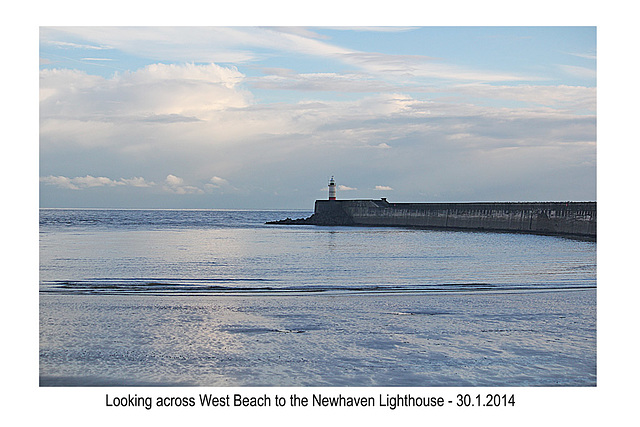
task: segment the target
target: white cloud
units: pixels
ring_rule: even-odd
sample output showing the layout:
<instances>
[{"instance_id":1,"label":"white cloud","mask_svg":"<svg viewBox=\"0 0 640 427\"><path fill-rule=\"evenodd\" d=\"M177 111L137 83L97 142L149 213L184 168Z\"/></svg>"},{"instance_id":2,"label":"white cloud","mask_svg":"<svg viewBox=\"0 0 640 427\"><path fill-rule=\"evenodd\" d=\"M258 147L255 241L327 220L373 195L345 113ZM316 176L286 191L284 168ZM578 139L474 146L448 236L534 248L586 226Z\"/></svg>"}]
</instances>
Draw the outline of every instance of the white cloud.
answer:
<instances>
[{"instance_id":1,"label":"white cloud","mask_svg":"<svg viewBox=\"0 0 640 427\"><path fill-rule=\"evenodd\" d=\"M155 64L107 78L72 70L42 70L40 76L40 148L42 183L75 190L94 187L154 187L175 194L230 194L260 203L260 197L279 187L289 200L314 191L333 172L370 191L388 191L392 188L375 182L393 183L395 197L413 198L427 187L447 197L451 188L461 189L459 194L473 194L474 189L493 188L507 180L516 188L538 188L535 172L543 167L547 175L588 176L581 168L582 175L567 170L568 165L595 165L595 87L486 84L497 79L518 80L519 76L458 68L427 57L358 52L326 43L307 30L224 28L211 29L127 28L118 31L102 28L75 28L55 30L81 36L75 40L159 59L193 61L181 65ZM274 51L299 52L330 60L323 73L301 73L283 68L268 69L255 64L268 75L250 78L235 68L211 63L202 66L199 61L226 58L247 62ZM86 171L97 170L112 177L138 175L146 177L112 179L92 176L69 178L69 165L80 162ZM303 98L289 91L273 102L259 90L255 96L247 90L252 87L311 91ZM333 98L314 91L336 91L342 94ZM275 198L263 206L287 206ZM356 191L354 187L339 185L339 191ZM497 152L504 163L490 159ZM571 185L557 179L559 188ZM273 66L291 66L286 60ZM432 84L433 78L446 83Z\"/></svg>"},{"instance_id":2,"label":"white cloud","mask_svg":"<svg viewBox=\"0 0 640 427\"><path fill-rule=\"evenodd\" d=\"M137 173L161 183L159 188L176 195L212 193L249 197L256 201L271 188L281 188L284 181L297 184L299 193L288 192L288 197L316 191L319 176L322 183L327 173L348 174L363 187L373 188L376 180L393 180L394 193L401 199L418 199L412 191L423 190L426 181L446 197L446 187L483 186L482 180L470 180L465 176L449 176L447 170L465 168L487 175L479 158L497 150L512 149L508 159L512 164L524 159L519 170L508 173L514 183L527 171L527 164L561 165L576 162L587 164L595 159L595 147L571 145L575 141L595 142L595 117L570 114L569 110L590 102L590 90L577 88L514 90L480 86L467 88L466 96L481 94L525 99L539 95L541 102L551 101L567 109L562 112L544 104L514 108L490 107L446 100L421 100L405 94L391 93L364 97L357 100L262 104L208 111L208 115L198 113L198 120L188 119L186 107L181 114L150 111L144 117L139 107L130 115L127 107L102 102L91 116L79 121L80 108L54 107L62 109L59 115L46 114L51 103L42 103L41 160L51 175L64 175L69 153L82 152L85 167L104 167L106 155L113 166L112 176L127 176L129 170L118 165L135 165ZM76 95L70 91L57 98L62 105L72 103ZM79 188L80 183L61 180L58 185ZM397 180L398 171L412 178L404 182ZM339 191L355 191L355 187L340 185ZM492 164L494 170L505 170L508 165ZM267 206L278 207L275 200L262 202ZM532 182L528 174L522 185ZM532 149L549 146L549 151ZM80 75L81 84L86 84L85 76Z\"/></svg>"},{"instance_id":3,"label":"white cloud","mask_svg":"<svg viewBox=\"0 0 640 427\"><path fill-rule=\"evenodd\" d=\"M143 178L139 177L129 178L131 179L122 178L115 180L105 177L94 177L89 175L82 177L69 178L64 176L56 176L51 175L40 178L40 182L49 185L53 185L62 188L76 190L95 187L108 187L121 186L144 187L150 187L155 184L152 182L148 182Z\"/></svg>"},{"instance_id":4,"label":"white cloud","mask_svg":"<svg viewBox=\"0 0 640 427\"><path fill-rule=\"evenodd\" d=\"M54 185L63 188L77 190L80 188L77 185L73 183L71 178L66 177L62 176L48 176L46 177L40 177L40 182L50 185Z\"/></svg>"},{"instance_id":5,"label":"white cloud","mask_svg":"<svg viewBox=\"0 0 640 427\"><path fill-rule=\"evenodd\" d=\"M336 30L346 31L369 32L381 32L385 33L400 32L404 32L414 30L421 27L413 27L385 26L355 26L357 27L349 26L343 26L341 27L326 27Z\"/></svg>"},{"instance_id":6,"label":"white cloud","mask_svg":"<svg viewBox=\"0 0 640 427\"><path fill-rule=\"evenodd\" d=\"M166 183L171 186L178 186L182 185L184 181L183 179L173 175L169 174L166 178Z\"/></svg>"},{"instance_id":7,"label":"white cloud","mask_svg":"<svg viewBox=\"0 0 640 427\"><path fill-rule=\"evenodd\" d=\"M339 61L351 67L356 67L361 71L388 79L395 76L404 80L409 76L447 81L477 81L481 82L535 80L533 76L522 76L510 73L470 69L420 55L405 55L358 51L330 43L322 36L306 28L294 27L119 27L115 29L107 27L43 27L40 32L42 43L69 43L59 40L83 38L91 43L158 60L188 62L249 63L269 53L258 53L257 49L276 51L280 54L301 54L328 60ZM394 32L411 30L409 27L361 27L361 30Z\"/></svg>"},{"instance_id":8,"label":"white cloud","mask_svg":"<svg viewBox=\"0 0 640 427\"><path fill-rule=\"evenodd\" d=\"M64 189L79 190L97 187L107 187L126 186L144 188L154 187L156 184L141 177L127 178L121 178L116 180L105 177L96 177L89 175L82 177L75 177L71 178L63 176L56 176L51 175L40 178L40 182L49 185L53 185ZM186 185L184 179L169 173L165 180L164 190L176 194L200 194L205 193L199 188L194 186ZM226 180L215 176L211 181L219 184L229 184Z\"/></svg>"},{"instance_id":9,"label":"white cloud","mask_svg":"<svg viewBox=\"0 0 640 427\"><path fill-rule=\"evenodd\" d=\"M40 93L39 97L41 105L45 107L43 113L49 113L47 107L48 101L51 97L57 102L65 102L67 108L75 108L70 102L69 95L102 86L104 79L98 76L90 75L83 71L64 69L46 69L40 71Z\"/></svg>"},{"instance_id":10,"label":"white cloud","mask_svg":"<svg viewBox=\"0 0 640 427\"><path fill-rule=\"evenodd\" d=\"M81 187L93 187L110 186L123 185L122 182L115 181L105 177L95 177L87 175L88 176L74 178L74 183Z\"/></svg>"},{"instance_id":11,"label":"white cloud","mask_svg":"<svg viewBox=\"0 0 640 427\"><path fill-rule=\"evenodd\" d=\"M290 70L264 68L263 70L267 75L250 79L254 87L261 89L309 91L333 91L349 93L403 91L436 92L436 80L441 82L437 85L442 88L442 82L459 83L460 81L481 84L487 82L532 80L540 80L535 77L467 70L437 62L427 57L356 52L339 54L338 58L358 68L361 72L337 73L296 73Z\"/></svg>"},{"instance_id":12,"label":"white cloud","mask_svg":"<svg viewBox=\"0 0 640 427\"><path fill-rule=\"evenodd\" d=\"M229 183L230 182L226 179L218 176L214 176L204 185L204 189L208 191L214 191L219 193L231 191L237 191L238 189Z\"/></svg>"},{"instance_id":13,"label":"white cloud","mask_svg":"<svg viewBox=\"0 0 640 427\"><path fill-rule=\"evenodd\" d=\"M478 84L470 84L468 85L458 85L451 88L451 90L461 94L476 98L481 98L489 100L506 100L522 102L526 105L541 105L558 108L569 108L575 110L587 110L595 113L596 103L596 87L560 85L550 85L546 86L538 85L527 85L513 86Z\"/></svg>"},{"instance_id":14,"label":"white cloud","mask_svg":"<svg viewBox=\"0 0 640 427\"><path fill-rule=\"evenodd\" d=\"M155 185L155 183L153 182L147 182L144 178L140 177L133 177L135 178L127 179L121 178L121 182L125 183L127 185L135 187L151 187Z\"/></svg>"},{"instance_id":15,"label":"white cloud","mask_svg":"<svg viewBox=\"0 0 640 427\"><path fill-rule=\"evenodd\" d=\"M446 81L460 81L483 82L538 80L536 76L527 76L510 73L468 69L428 57L417 55L406 55L388 54L373 52L360 52L354 51L341 54L341 58L347 63L357 66L370 73L375 74L400 77L405 80L409 77L435 79Z\"/></svg>"},{"instance_id":16,"label":"white cloud","mask_svg":"<svg viewBox=\"0 0 640 427\"><path fill-rule=\"evenodd\" d=\"M81 49L100 50L109 49L109 47L84 44L80 44L76 43L60 41L43 39L41 37L41 43L68 49ZM46 34L46 27L42 29Z\"/></svg>"},{"instance_id":17,"label":"white cloud","mask_svg":"<svg viewBox=\"0 0 640 427\"><path fill-rule=\"evenodd\" d=\"M40 72L40 92L41 120L83 120L102 121L143 120L149 118L168 118L172 120L181 116L191 119L209 117L215 112L230 108L240 108L248 106L252 95L236 86L243 80L244 75L233 68L225 68L215 64L201 65L188 64L178 65L153 64L139 70L120 74L108 79L97 76L92 76L80 71L70 70L45 69Z\"/></svg>"},{"instance_id":18,"label":"white cloud","mask_svg":"<svg viewBox=\"0 0 640 427\"><path fill-rule=\"evenodd\" d=\"M586 59L595 60L597 59L597 57L595 53L567 53L570 55Z\"/></svg>"},{"instance_id":19,"label":"white cloud","mask_svg":"<svg viewBox=\"0 0 640 427\"><path fill-rule=\"evenodd\" d=\"M260 89L279 90L316 91L333 91L350 93L367 92L379 92L400 90L407 87L406 85L394 84L378 79L371 75L348 73L344 74L336 73L311 73L299 74L282 70L274 70L264 69L263 71L271 73L263 77L254 78L250 80L253 86Z\"/></svg>"},{"instance_id":20,"label":"white cloud","mask_svg":"<svg viewBox=\"0 0 640 427\"><path fill-rule=\"evenodd\" d=\"M217 176L213 176L210 180L209 186L210 185L214 187L219 187L227 185L229 185L228 181L225 179Z\"/></svg>"},{"instance_id":21,"label":"white cloud","mask_svg":"<svg viewBox=\"0 0 640 427\"><path fill-rule=\"evenodd\" d=\"M337 190L344 191L355 191L358 189L356 188L343 185L337 185Z\"/></svg>"},{"instance_id":22,"label":"white cloud","mask_svg":"<svg viewBox=\"0 0 640 427\"><path fill-rule=\"evenodd\" d=\"M471 138L475 135L473 135L469 133L454 133L446 136L447 139L454 140L458 140Z\"/></svg>"},{"instance_id":23,"label":"white cloud","mask_svg":"<svg viewBox=\"0 0 640 427\"><path fill-rule=\"evenodd\" d=\"M48 152L55 153L65 149L84 150L101 147L119 155L144 156L153 153L152 159L162 152L175 159L174 150L182 145L183 151L190 147L225 143L259 132L274 132L273 128L278 126L278 120L252 120L242 123L242 109L252 104L251 94L237 86L244 76L236 70L212 64L206 65L185 64L181 66L158 64L133 72L127 72L109 79L73 70L42 70L40 74L40 140L41 154L46 157Z\"/></svg>"},{"instance_id":24,"label":"white cloud","mask_svg":"<svg viewBox=\"0 0 640 427\"><path fill-rule=\"evenodd\" d=\"M228 181L225 179L217 176L213 176L210 181L215 184L220 185L224 184L228 184Z\"/></svg>"},{"instance_id":25,"label":"white cloud","mask_svg":"<svg viewBox=\"0 0 640 427\"><path fill-rule=\"evenodd\" d=\"M184 179L171 174L169 174L165 180L166 185L162 188L167 192L180 195L191 194L202 194L205 192L203 190L197 187L188 185L184 185Z\"/></svg>"},{"instance_id":26,"label":"white cloud","mask_svg":"<svg viewBox=\"0 0 640 427\"><path fill-rule=\"evenodd\" d=\"M354 187L350 187L345 185L339 184L338 183L336 190L339 191L357 191L358 189ZM326 186L318 191L326 192L328 191Z\"/></svg>"},{"instance_id":27,"label":"white cloud","mask_svg":"<svg viewBox=\"0 0 640 427\"><path fill-rule=\"evenodd\" d=\"M193 61L198 62L245 63L253 61L261 54L255 53L255 48L294 52L316 55L328 52L343 52L343 49L318 41L315 33L298 30L294 27L284 31L276 27L119 27L115 29L108 27L45 27L40 30L41 43L72 43L57 40L67 39L71 40L79 38L87 40L87 44L92 43L152 59L186 62Z\"/></svg>"},{"instance_id":28,"label":"white cloud","mask_svg":"<svg viewBox=\"0 0 640 427\"><path fill-rule=\"evenodd\" d=\"M579 66L567 65L559 65L559 68L569 75L585 79L589 79L596 80L596 72L595 68L583 67Z\"/></svg>"}]
</instances>

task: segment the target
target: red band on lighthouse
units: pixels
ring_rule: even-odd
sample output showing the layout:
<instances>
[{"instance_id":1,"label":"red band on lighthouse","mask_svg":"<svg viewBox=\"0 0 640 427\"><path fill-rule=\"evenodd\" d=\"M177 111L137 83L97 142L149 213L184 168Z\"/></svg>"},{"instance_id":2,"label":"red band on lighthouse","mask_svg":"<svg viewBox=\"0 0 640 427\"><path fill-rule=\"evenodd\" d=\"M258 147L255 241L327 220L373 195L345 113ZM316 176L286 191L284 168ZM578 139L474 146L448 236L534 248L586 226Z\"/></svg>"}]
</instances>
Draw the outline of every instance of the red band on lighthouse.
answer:
<instances>
[{"instance_id":1,"label":"red band on lighthouse","mask_svg":"<svg viewBox=\"0 0 640 427\"><path fill-rule=\"evenodd\" d=\"M328 185L329 189L329 200L336 200L336 186L335 181L333 175L330 180Z\"/></svg>"}]
</instances>

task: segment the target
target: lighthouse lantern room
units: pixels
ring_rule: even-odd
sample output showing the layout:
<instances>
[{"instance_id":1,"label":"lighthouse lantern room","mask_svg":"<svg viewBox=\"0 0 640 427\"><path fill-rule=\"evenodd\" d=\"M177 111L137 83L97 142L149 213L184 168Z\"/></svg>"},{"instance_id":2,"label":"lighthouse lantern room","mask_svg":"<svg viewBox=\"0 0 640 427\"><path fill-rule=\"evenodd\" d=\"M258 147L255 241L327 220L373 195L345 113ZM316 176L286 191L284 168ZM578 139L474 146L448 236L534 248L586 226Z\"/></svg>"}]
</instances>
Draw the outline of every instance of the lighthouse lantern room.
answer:
<instances>
[{"instance_id":1,"label":"lighthouse lantern room","mask_svg":"<svg viewBox=\"0 0 640 427\"><path fill-rule=\"evenodd\" d=\"M335 181L333 175L330 180L328 185L329 189L329 200L336 200L336 186Z\"/></svg>"}]
</instances>

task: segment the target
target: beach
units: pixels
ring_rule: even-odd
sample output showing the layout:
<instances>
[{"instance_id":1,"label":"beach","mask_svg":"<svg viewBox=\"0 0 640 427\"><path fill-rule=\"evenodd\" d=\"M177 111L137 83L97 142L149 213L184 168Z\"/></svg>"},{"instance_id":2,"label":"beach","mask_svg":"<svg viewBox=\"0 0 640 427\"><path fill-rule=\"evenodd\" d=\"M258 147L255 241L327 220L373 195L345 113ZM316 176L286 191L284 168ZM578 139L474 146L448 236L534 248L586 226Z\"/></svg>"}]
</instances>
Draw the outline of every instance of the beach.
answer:
<instances>
[{"instance_id":1,"label":"beach","mask_svg":"<svg viewBox=\"0 0 640 427\"><path fill-rule=\"evenodd\" d=\"M478 386L596 386L596 329L595 290L572 291L457 293L397 295L391 294L231 296L137 296L41 295L40 380L42 386Z\"/></svg>"},{"instance_id":2,"label":"beach","mask_svg":"<svg viewBox=\"0 0 640 427\"><path fill-rule=\"evenodd\" d=\"M299 212L184 210L45 210L40 210L40 324L39 373L41 386L587 386L596 386L596 243L548 236L367 227L269 226L264 222Z\"/></svg>"}]
</instances>

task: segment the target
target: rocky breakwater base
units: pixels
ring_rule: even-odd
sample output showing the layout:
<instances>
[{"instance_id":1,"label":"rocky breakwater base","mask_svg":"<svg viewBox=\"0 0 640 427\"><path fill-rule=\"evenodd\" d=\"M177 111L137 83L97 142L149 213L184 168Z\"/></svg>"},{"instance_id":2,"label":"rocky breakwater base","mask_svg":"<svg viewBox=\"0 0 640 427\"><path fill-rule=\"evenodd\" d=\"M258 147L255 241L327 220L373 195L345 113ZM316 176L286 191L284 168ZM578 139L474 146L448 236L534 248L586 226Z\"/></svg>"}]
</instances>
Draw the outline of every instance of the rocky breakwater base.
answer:
<instances>
[{"instance_id":1,"label":"rocky breakwater base","mask_svg":"<svg viewBox=\"0 0 640 427\"><path fill-rule=\"evenodd\" d=\"M286 219L266 223L277 225L359 226L415 227L432 229L505 232L550 235L590 240L595 240L597 224L596 202L495 202L473 203L390 203L385 199L379 200L316 200L314 214L308 218Z\"/></svg>"},{"instance_id":2,"label":"rocky breakwater base","mask_svg":"<svg viewBox=\"0 0 640 427\"><path fill-rule=\"evenodd\" d=\"M314 215L312 215L308 218L303 218L293 219L288 217L284 219L280 220L266 222L266 224L273 225L322 225L316 223L314 219Z\"/></svg>"}]
</instances>

